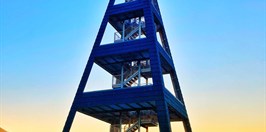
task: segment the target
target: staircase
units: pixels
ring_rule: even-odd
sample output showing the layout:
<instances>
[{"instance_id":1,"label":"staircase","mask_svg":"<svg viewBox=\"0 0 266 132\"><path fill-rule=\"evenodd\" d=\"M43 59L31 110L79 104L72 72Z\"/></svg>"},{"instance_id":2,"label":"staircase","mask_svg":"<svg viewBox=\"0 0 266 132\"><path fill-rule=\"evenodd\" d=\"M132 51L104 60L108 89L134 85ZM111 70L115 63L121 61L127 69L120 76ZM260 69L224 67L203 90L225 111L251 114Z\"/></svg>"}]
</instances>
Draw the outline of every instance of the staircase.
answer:
<instances>
[{"instance_id":1,"label":"staircase","mask_svg":"<svg viewBox=\"0 0 266 132\"><path fill-rule=\"evenodd\" d=\"M112 87L113 89L120 88L130 87L139 86L143 86L150 85L147 80L147 76L150 76L151 68L150 69L150 64L148 60L143 60L145 61L138 61L140 62L135 61L128 63L124 64L123 68L123 72L120 72L122 73L117 75L113 75L112 83ZM146 79L146 82L141 84L141 80L139 78L140 76Z\"/></svg>"},{"instance_id":2,"label":"staircase","mask_svg":"<svg viewBox=\"0 0 266 132\"><path fill-rule=\"evenodd\" d=\"M140 125L139 127L139 121L138 121L135 123L126 130L126 132L134 132L139 129Z\"/></svg>"},{"instance_id":3,"label":"staircase","mask_svg":"<svg viewBox=\"0 0 266 132\"><path fill-rule=\"evenodd\" d=\"M131 85L137 81L139 77L138 76L139 71L137 71L134 73L124 81L124 86L130 87Z\"/></svg>"},{"instance_id":4,"label":"staircase","mask_svg":"<svg viewBox=\"0 0 266 132\"><path fill-rule=\"evenodd\" d=\"M135 40L138 36L139 37L144 34L145 36L145 23L143 22L139 22L141 23L129 23L129 24L125 30L124 33L124 39L123 36L123 31L119 32L117 32L113 35L115 35L114 38L115 39L114 42L118 42L125 41Z\"/></svg>"},{"instance_id":5,"label":"staircase","mask_svg":"<svg viewBox=\"0 0 266 132\"><path fill-rule=\"evenodd\" d=\"M126 31L126 35L127 34L124 39L127 40L133 40L139 36L139 26L137 25L130 27L126 30L130 29L129 30L131 31L127 33Z\"/></svg>"},{"instance_id":6,"label":"staircase","mask_svg":"<svg viewBox=\"0 0 266 132\"><path fill-rule=\"evenodd\" d=\"M158 125L159 124L155 121L151 119L147 119L145 120L141 120L140 124L139 121L136 122L125 131L126 132L134 132L138 130L141 126L147 129L149 127L154 127Z\"/></svg>"}]
</instances>

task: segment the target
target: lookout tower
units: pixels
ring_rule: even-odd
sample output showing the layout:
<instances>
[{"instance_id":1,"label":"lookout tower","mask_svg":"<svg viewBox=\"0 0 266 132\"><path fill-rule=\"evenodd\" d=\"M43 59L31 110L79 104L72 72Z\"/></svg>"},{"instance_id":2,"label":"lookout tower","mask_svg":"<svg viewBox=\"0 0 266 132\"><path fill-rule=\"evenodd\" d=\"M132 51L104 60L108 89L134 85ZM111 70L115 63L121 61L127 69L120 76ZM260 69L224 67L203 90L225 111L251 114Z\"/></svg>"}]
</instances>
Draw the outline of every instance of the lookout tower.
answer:
<instances>
[{"instance_id":1,"label":"lookout tower","mask_svg":"<svg viewBox=\"0 0 266 132\"><path fill-rule=\"evenodd\" d=\"M171 132L171 126L170 122L182 121L186 132L192 132L187 112L181 91L173 61L157 0L125 0L123 3L115 4L115 0L110 0L88 61L72 105L64 127L63 132L69 132L76 113L79 112L106 122L110 124L110 132L140 132L141 127L145 128L147 132L149 127L154 127L159 126L160 132ZM93 64L96 64L113 76L112 79L112 85L110 85L110 90L105 90L88 92L84 92ZM105 45L100 45L108 23L116 30L113 42ZM167 90L164 84L164 80L163 75L170 74L174 90L174 95Z\"/></svg>"}]
</instances>

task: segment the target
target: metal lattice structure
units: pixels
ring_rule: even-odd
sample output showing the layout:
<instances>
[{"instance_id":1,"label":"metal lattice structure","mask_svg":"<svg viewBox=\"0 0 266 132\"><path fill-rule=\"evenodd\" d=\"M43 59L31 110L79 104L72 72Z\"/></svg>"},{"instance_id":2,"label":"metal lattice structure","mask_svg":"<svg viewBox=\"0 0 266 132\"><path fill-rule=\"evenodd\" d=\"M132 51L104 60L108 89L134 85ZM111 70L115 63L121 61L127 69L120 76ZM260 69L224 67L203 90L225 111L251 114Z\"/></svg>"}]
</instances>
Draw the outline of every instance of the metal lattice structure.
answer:
<instances>
[{"instance_id":1,"label":"metal lattice structure","mask_svg":"<svg viewBox=\"0 0 266 132\"><path fill-rule=\"evenodd\" d=\"M71 108L64 127L63 132L69 132L77 111L101 120L110 124L110 132L129 132L140 131L140 127L144 127L148 132L148 128L158 126L161 132L172 132L170 122L178 121L182 121L186 132L192 132L190 125L188 116L178 80L172 57L161 15L157 0L127 0L123 3L115 5L115 0L110 0L91 53L81 80ZM105 90L89 92L84 92L93 64L96 64L113 76L112 85L110 90ZM114 42L110 44L100 45L108 23L116 30L114 37ZM163 74L169 74L174 88L175 95L172 94L165 88Z\"/></svg>"}]
</instances>

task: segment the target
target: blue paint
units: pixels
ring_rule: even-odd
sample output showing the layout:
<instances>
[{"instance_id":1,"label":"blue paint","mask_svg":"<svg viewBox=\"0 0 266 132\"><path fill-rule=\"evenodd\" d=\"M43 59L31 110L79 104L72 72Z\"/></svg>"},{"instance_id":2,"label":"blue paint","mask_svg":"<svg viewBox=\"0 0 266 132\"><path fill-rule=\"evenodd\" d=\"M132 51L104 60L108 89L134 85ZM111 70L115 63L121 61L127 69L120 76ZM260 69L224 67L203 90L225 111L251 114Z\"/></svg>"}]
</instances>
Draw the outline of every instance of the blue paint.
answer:
<instances>
[{"instance_id":1,"label":"blue paint","mask_svg":"<svg viewBox=\"0 0 266 132\"><path fill-rule=\"evenodd\" d=\"M137 111L146 110L151 110L156 112L160 129L161 132L171 132L170 121L183 121L186 132L192 132L183 98L176 73L170 50L157 0L152 0L154 3L149 0L137 0L116 5L114 5L115 0L110 0L98 33L90 56L85 69L75 97L66 122L64 127L63 132L69 132L75 116L76 112L80 112L111 124L118 124L121 120L121 112ZM151 70L150 74L153 81L153 85L132 87L98 91L83 93L93 65L95 63L111 74L114 75L121 73L121 64L128 62L145 60L149 59ZM118 31L123 30L123 22L132 18L136 18L139 17L145 17L145 32L146 38L104 45L100 45L108 22ZM170 93L164 86L163 74L170 74L174 86L175 96ZM157 39L156 32L160 32L162 47L159 43Z\"/></svg>"}]
</instances>

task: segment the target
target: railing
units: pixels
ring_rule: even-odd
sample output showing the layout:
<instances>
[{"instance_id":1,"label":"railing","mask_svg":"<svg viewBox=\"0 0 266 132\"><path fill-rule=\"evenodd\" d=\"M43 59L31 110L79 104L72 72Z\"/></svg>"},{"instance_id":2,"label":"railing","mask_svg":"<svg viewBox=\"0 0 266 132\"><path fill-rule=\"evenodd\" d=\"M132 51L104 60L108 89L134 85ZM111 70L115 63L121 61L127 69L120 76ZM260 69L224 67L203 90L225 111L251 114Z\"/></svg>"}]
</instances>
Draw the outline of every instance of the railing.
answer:
<instances>
[{"instance_id":1,"label":"railing","mask_svg":"<svg viewBox=\"0 0 266 132\"><path fill-rule=\"evenodd\" d=\"M128 132L133 132L137 130L137 128L138 130L140 126L140 122L138 121L136 122L125 131Z\"/></svg>"},{"instance_id":2,"label":"railing","mask_svg":"<svg viewBox=\"0 0 266 132\"><path fill-rule=\"evenodd\" d=\"M113 75L112 80L112 87L115 88L121 88L121 75Z\"/></svg>"},{"instance_id":3,"label":"railing","mask_svg":"<svg viewBox=\"0 0 266 132\"><path fill-rule=\"evenodd\" d=\"M125 0L125 2L130 2L135 1L137 0Z\"/></svg>"},{"instance_id":4,"label":"railing","mask_svg":"<svg viewBox=\"0 0 266 132\"><path fill-rule=\"evenodd\" d=\"M146 73L151 71L150 65L150 61L149 60L145 60L141 61L137 61L129 62L123 65L121 72L122 74L123 72L123 77L121 74L115 75L113 75L112 80L112 87L115 88L123 88L124 86L127 87L138 86L142 86L153 85L147 82L142 84L140 78L142 73Z\"/></svg>"},{"instance_id":5,"label":"railing","mask_svg":"<svg viewBox=\"0 0 266 132\"><path fill-rule=\"evenodd\" d=\"M126 24L129 24L125 30L117 32L114 33L114 42L116 43L126 41L137 39L137 38L141 38L142 34L144 33L143 29L145 28L145 22L141 21L142 22L129 22L125 21L124 25L126 28Z\"/></svg>"},{"instance_id":6,"label":"railing","mask_svg":"<svg viewBox=\"0 0 266 132\"><path fill-rule=\"evenodd\" d=\"M141 126L157 126L158 124L157 113L155 111L151 110L143 110L138 113L137 111L132 111L128 112L128 117L129 115L130 119L127 125L124 126L124 132L131 132L135 131Z\"/></svg>"},{"instance_id":7,"label":"railing","mask_svg":"<svg viewBox=\"0 0 266 132\"><path fill-rule=\"evenodd\" d=\"M122 32L115 32L114 35L114 41L115 43L120 42L122 42L122 35L121 37Z\"/></svg>"},{"instance_id":8,"label":"railing","mask_svg":"<svg viewBox=\"0 0 266 132\"><path fill-rule=\"evenodd\" d=\"M138 0L116 0L115 3L115 5L122 4L130 2L136 1Z\"/></svg>"},{"instance_id":9,"label":"railing","mask_svg":"<svg viewBox=\"0 0 266 132\"><path fill-rule=\"evenodd\" d=\"M126 85L127 82L131 80L129 79L131 79L133 75L135 75L138 70L137 66L132 66L130 70L125 71L123 75L123 82L121 81L122 77L121 74L117 75L113 75L112 80L112 87L115 88L121 88L125 85Z\"/></svg>"}]
</instances>

